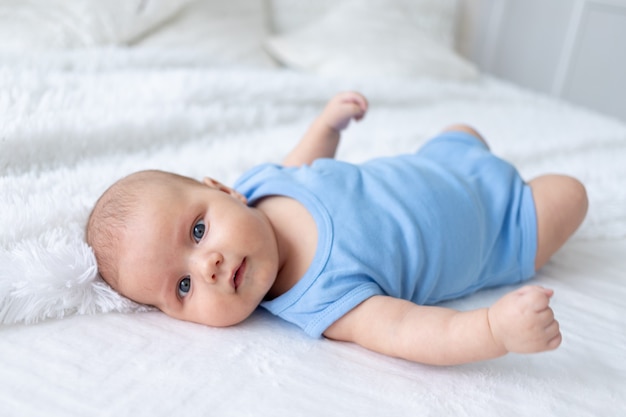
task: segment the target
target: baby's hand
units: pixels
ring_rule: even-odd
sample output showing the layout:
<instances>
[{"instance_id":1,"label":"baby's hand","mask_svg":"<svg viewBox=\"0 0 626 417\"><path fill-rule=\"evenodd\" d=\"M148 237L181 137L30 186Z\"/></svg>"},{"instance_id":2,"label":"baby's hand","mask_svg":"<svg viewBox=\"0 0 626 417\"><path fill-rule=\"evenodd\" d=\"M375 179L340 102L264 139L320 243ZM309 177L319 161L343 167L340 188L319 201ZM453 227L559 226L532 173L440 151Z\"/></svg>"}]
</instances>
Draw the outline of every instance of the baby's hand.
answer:
<instances>
[{"instance_id":1,"label":"baby's hand","mask_svg":"<svg viewBox=\"0 0 626 417\"><path fill-rule=\"evenodd\" d=\"M338 132L344 130L349 124L352 119L357 120L361 120L364 116L368 107L368 102L364 96L356 92L344 92L338 94L331 99L328 103L320 116L321 120L334 130Z\"/></svg>"},{"instance_id":2,"label":"baby's hand","mask_svg":"<svg viewBox=\"0 0 626 417\"><path fill-rule=\"evenodd\" d=\"M562 339L558 323L555 319L553 311L549 306L549 301L553 294L552 290L537 286L525 286L504 296L491 307L488 312L488 318L492 333L496 342L509 352L526 353L538 352L555 349L560 345Z\"/></svg>"}]
</instances>

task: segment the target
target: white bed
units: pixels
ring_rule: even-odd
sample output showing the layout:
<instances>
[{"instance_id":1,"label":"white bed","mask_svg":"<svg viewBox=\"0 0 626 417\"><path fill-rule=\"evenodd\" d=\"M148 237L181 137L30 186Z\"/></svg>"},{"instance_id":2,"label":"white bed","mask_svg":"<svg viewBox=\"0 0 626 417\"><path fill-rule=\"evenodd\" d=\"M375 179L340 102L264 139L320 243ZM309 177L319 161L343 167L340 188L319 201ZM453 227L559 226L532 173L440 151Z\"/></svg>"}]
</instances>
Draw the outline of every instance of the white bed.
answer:
<instances>
[{"instance_id":1,"label":"white bed","mask_svg":"<svg viewBox=\"0 0 626 417\"><path fill-rule=\"evenodd\" d=\"M118 1L74 3L32 0L17 8L10 2L0 2L0 111L0 416L199 415L224 416L405 416L622 416L626 411L626 146L626 124L477 73L473 67L450 53L456 0L399 1L321 2L306 6L290 0L217 2ZM526 178L550 171L575 175L587 185L590 201L589 217L573 238L532 281L555 289L553 305L564 336L562 347L552 352L526 356L509 355L496 360L455 367L431 367L382 356L353 345L310 338L292 326L260 310L240 326L220 330L173 320L162 314L119 297L97 278L94 257L84 242L83 227L95 199L114 179L149 166L198 177L209 175L230 183L255 163L281 160L328 98L346 88L360 90L372 103L366 119L346 131L337 158L358 162L370 157L412 151L448 123L465 122L474 125L489 141L494 152L512 161ZM510 287L483 292L447 304L460 309L487 306ZM384 35L367 38L366 30L386 19L395 22ZM350 48L346 33L357 33L369 41L367 49ZM418 38L399 16L404 16L439 43ZM292 68L279 67L260 44L269 38L268 49ZM358 23L346 24L345 16L359 16Z\"/></svg>"}]
</instances>

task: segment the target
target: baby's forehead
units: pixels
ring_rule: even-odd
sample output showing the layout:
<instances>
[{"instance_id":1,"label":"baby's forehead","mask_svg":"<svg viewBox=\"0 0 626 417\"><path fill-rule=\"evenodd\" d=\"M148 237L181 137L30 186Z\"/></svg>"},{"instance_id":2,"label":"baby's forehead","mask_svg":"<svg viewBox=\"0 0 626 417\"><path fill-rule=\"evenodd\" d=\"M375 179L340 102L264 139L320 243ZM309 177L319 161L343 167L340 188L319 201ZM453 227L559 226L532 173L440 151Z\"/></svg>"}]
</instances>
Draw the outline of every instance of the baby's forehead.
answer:
<instances>
[{"instance_id":1,"label":"baby's forehead","mask_svg":"<svg viewBox=\"0 0 626 417\"><path fill-rule=\"evenodd\" d=\"M192 178L173 173L155 170L148 171L140 171L129 175L121 179L117 183L119 187L145 187L149 186L172 187L187 185L200 184L200 182Z\"/></svg>"},{"instance_id":2,"label":"baby's forehead","mask_svg":"<svg viewBox=\"0 0 626 417\"><path fill-rule=\"evenodd\" d=\"M172 194L179 192L190 187L196 187L202 184L200 182L188 177L184 177L176 174L160 172L148 173L141 172L122 179L116 184L119 189L119 193L122 197L126 196L130 199L154 198L165 195Z\"/></svg>"},{"instance_id":3,"label":"baby's forehead","mask_svg":"<svg viewBox=\"0 0 626 417\"><path fill-rule=\"evenodd\" d=\"M142 181L138 183L124 185L131 188L127 193L122 193L129 196L128 200L119 202L121 206L127 206L127 223L141 223L141 220L148 216L152 218L160 218L166 212L170 213L185 202L189 200L190 196L196 195L196 191L204 186L203 184L190 178L182 177L158 177L147 181Z\"/></svg>"}]
</instances>

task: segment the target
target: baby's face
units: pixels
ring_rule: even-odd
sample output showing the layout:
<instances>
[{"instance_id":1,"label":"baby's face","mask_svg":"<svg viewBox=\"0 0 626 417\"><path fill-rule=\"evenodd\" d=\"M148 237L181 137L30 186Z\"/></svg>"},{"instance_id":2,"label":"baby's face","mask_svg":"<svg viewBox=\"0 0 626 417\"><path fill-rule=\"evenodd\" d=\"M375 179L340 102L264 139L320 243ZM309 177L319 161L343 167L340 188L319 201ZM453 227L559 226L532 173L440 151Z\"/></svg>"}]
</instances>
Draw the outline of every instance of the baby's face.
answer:
<instances>
[{"instance_id":1,"label":"baby's face","mask_svg":"<svg viewBox=\"0 0 626 417\"><path fill-rule=\"evenodd\" d=\"M146 188L139 213L134 214L122 239L119 263L118 288L121 293L138 302L153 305L172 317L213 326L228 326L241 322L255 310L273 284L278 270L278 251L273 229L265 216L258 210L245 205L245 198L231 189L211 180L206 180L204 184L182 183L175 186L158 185Z\"/></svg>"}]
</instances>

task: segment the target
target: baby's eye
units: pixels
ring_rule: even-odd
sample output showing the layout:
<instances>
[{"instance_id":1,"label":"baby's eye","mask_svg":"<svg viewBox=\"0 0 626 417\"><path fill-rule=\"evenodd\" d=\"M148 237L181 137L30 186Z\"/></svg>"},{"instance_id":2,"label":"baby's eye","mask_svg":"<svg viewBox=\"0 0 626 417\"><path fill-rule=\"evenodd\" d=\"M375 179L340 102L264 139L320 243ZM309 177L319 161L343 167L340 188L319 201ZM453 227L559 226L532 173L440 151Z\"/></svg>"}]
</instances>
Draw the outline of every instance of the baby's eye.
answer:
<instances>
[{"instance_id":1,"label":"baby's eye","mask_svg":"<svg viewBox=\"0 0 626 417\"><path fill-rule=\"evenodd\" d=\"M185 277L179 282L178 287L178 295L182 298L183 298L189 293L191 285L191 282L189 277Z\"/></svg>"},{"instance_id":2,"label":"baby's eye","mask_svg":"<svg viewBox=\"0 0 626 417\"><path fill-rule=\"evenodd\" d=\"M205 233L206 227L206 226L203 220L199 220L194 226L192 232L193 237L196 242L199 242L203 237Z\"/></svg>"}]
</instances>

